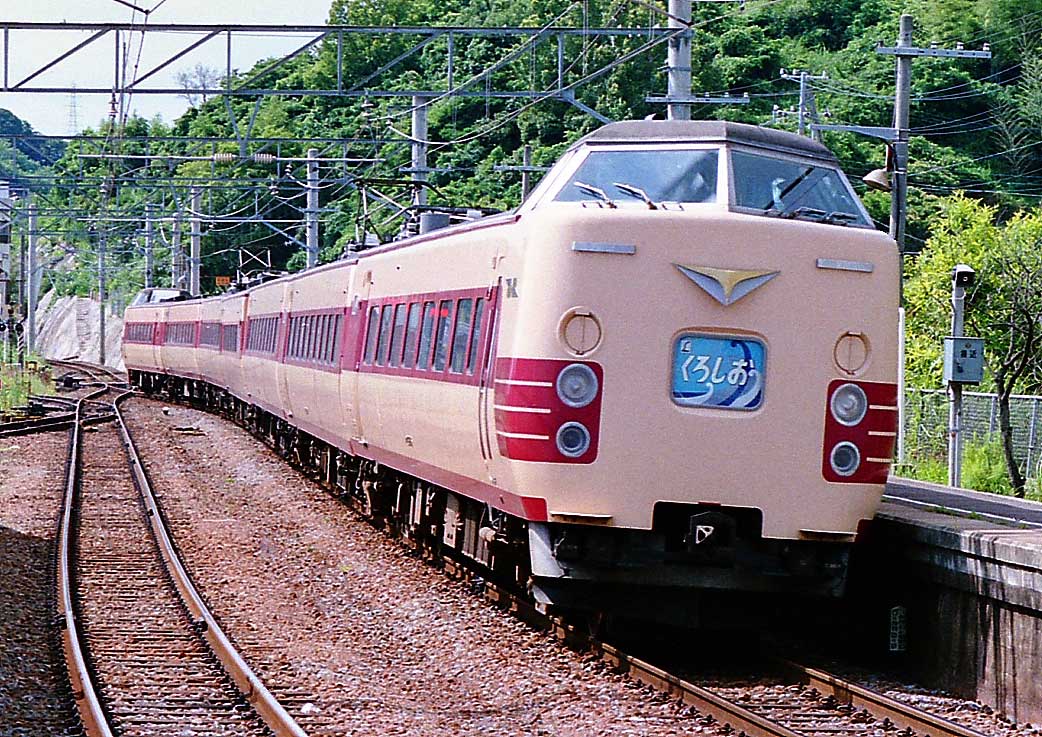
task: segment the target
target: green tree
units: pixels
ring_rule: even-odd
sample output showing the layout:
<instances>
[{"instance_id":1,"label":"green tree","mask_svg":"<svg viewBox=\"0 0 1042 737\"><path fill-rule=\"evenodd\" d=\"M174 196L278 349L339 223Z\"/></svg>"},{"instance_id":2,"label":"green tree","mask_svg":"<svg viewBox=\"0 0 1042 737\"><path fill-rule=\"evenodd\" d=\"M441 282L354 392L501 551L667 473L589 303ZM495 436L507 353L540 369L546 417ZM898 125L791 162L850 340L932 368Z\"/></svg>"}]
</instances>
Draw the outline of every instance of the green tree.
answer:
<instances>
[{"instance_id":1,"label":"green tree","mask_svg":"<svg viewBox=\"0 0 1042 737\"><path fill-rule=\"evenodd\" d=\"M998 396L999 428L1008 478L1016 496L1025 496L1025 474L1015 460L1009 398L1016 391L1037 387L1042 376L1042 209L1019 213L1003 223L997 223L997 209L958 194L944 201L941 218L934 228L924 253L912 264L906 282L908 368L911 381L922 386L935 386L941 379L941 337L947 335L950 322L950 274L956 263L966 263L976 270L977 278L967 297L966 323L970 331L984 339L987 377Z\"/></svg>"}]
</instances>

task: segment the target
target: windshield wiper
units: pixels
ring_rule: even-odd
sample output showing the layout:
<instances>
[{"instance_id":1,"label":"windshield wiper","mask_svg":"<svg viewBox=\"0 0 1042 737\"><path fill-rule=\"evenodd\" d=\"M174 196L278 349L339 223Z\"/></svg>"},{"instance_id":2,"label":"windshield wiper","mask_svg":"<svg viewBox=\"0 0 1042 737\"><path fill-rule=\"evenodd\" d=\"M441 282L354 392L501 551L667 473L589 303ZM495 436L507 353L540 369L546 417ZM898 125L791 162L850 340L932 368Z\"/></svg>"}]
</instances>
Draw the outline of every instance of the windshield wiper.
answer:
<instances>
[{"instance_id":1,"label":"windshield wiper","mask_svg":"<svg viewBox=\"0 0 1042 737\"><path fill-rule=\"evenodd\" d=\"M843 225L847 225L850 223L855 222L859 219L857 215L851 213L839 211L834 211L829 213L822 221L829 224Z\"/></svg>"},{"instance_id":2,"label":"windshield wiper","mask_svg":"<svg viewBox=\"0 0 1042 737\"><path fill-rule=\"evenodd\" d=\"M609 208L615 209L617 206L611 198L607 195L605 191L595 186L577 180L573 182L574 186L582 191L595 197L602 202Z\"/></svg>"},{"instance_id":3,"label":"windshield wiper","mask_svg":"<svg viewBox=\"0 0 1042 737\"><path fill-rule=\"evenodd\" d=\"M830 215L823 210L807 207L800 207L793 210L780 213L779 217L787 219L806 218L814 218L820 221L825 221Z\"/></svg>"},{"instance_id":4,"label":"windshield wiper","mask_svg":"<svg viewBox=\"0 0 1042 737\"><path fill-rule=\"evenodd\" d=\"M658 208L644 189L638 187L624 182L613 182L613 186L628 195L637 199L641 199L647 206L651 210L657 210Z\"/></svg>"}]
</instances>

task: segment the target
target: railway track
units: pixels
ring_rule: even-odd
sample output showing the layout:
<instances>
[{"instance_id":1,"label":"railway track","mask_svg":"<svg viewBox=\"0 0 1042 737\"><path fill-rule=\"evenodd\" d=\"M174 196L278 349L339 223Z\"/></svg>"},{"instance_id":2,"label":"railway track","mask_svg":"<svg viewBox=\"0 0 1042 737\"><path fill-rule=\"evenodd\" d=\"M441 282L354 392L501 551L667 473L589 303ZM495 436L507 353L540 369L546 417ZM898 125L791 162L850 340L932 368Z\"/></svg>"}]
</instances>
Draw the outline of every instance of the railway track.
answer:
<instances>
[{"instance_id":1,"label":"railway track","mask_svg":"<svg viewBox=\"0 0 1042 737\"><path fill-rule=\"evenodd\" d=\"M113 374L89 367L81 369L100 385L79 400L70 440L70 456L58 543L58 609L71 686L84 727L91 737L118 735L289 735L300 737L305 735L242 660L202 601L177 556L118 406L131 392L112 385ZM84 421L88 406L104 402L114 422L88 427Z\"/></svg>"},{"instance_id":2,"label":"railway track","mask_svg":"<svg viewBox=\"0 0 1042 737\"><path fill-rule=\"evenodd\" d=\"M617 672L691 707L701 714L704 726L718 725L728 734L736 733L750 737L833 737L837 735L921 737L988 737L983 734L867 688L820 669L777 658L765 663L770 674L752 679L696 683L593 637L558 617L545 615L507 589L486 583L484 596L528 622L549 629L559 640L598 656ZM465 579L471 574L451 561L448 566L450 574Z\"/></svg>"}]
</instances>

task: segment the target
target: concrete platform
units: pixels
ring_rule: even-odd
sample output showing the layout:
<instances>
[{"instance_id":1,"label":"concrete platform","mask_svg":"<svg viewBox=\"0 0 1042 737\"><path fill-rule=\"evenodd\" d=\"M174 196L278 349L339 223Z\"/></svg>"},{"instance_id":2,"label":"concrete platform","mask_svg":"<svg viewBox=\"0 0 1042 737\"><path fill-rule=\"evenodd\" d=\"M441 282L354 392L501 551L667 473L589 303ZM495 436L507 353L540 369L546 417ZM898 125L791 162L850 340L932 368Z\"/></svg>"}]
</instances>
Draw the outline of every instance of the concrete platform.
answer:
<instances>
[{"instance_id":1,"label":"concrete platform","mask_svg":"<svg viewBox=\"0 0 1042 737\"><path fill-rule=\"evenodd\" d=\"M898 605L907 609L907 659L924 682L988 704L1016 721L1042 724L1042 504L894 478L889 484L885 503L876 518L867 544L857 555L851 578L852 595L886 611Z\"/></svg>"}]
</instances>

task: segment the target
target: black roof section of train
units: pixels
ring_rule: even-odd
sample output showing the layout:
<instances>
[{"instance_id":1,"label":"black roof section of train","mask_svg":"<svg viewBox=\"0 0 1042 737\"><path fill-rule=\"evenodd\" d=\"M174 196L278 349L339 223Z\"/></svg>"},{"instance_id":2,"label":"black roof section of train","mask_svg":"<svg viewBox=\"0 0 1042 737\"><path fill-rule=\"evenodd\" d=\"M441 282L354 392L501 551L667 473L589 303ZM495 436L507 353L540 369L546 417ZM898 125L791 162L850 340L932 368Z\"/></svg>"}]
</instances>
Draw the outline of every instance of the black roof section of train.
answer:
<instances>
[{"instance_id":1,"label":"black roof section of train","mask_svg":"<svg viewBox=\"0 0 1042 737\"><path fill-rule=\"evenodd\" d=\"M831 151L822 144L805 137L783 131L746 124L724 121L664 121L643 120L612 123L599 128L573 144L572 148L587 144L597 145L610 144L719 142L741 144L769 150L776 150L835 163L837 159Z\"/></svg>"}]
</instances>

